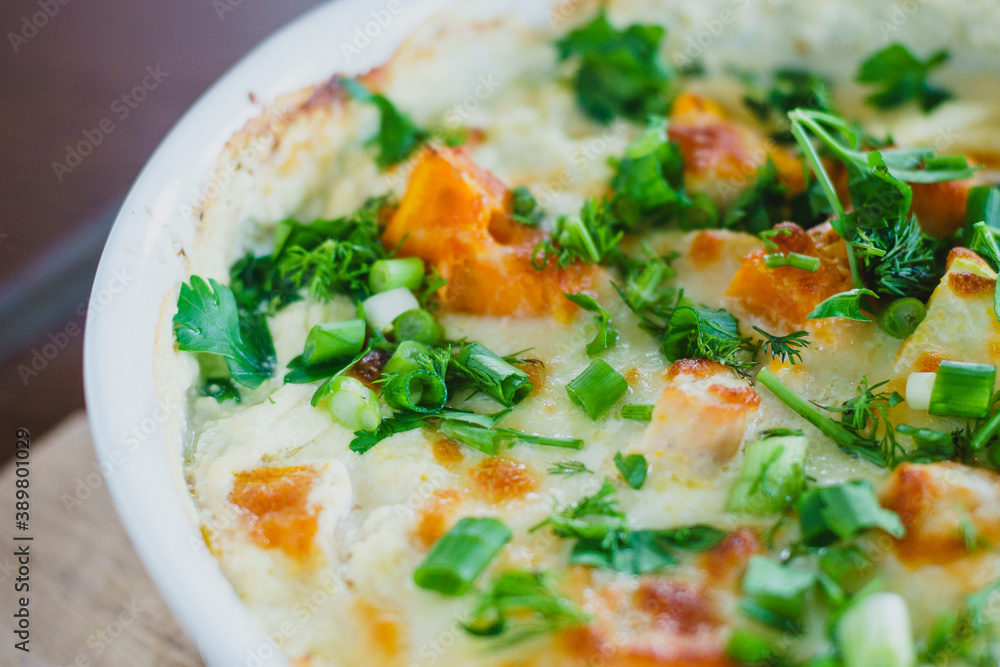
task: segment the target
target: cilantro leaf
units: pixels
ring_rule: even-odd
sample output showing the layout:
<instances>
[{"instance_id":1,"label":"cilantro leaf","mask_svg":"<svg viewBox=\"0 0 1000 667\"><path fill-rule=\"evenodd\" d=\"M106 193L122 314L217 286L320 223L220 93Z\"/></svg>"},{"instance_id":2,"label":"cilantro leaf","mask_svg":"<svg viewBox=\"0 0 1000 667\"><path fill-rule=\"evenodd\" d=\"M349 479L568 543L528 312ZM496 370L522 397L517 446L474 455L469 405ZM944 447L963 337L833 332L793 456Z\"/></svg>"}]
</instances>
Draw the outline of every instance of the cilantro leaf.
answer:
<instances>
[{"instance_id":1,"label":"cilantro leaf","mask_svg":"<svg viewBox=\"0 0 1000 667\"><path fill-rule=\"evenodd\" d=\"M878 298L877 294L869 289L857 288L833 295L822 302L808 315L808 319L841 318L865 322L873 321L861 312L862 297L868 296Z\"/></svg>"},{"instance_id":2,"label":"cilantro leaf","mask_svg":"<svg viewBox=\"0 0 1000 667\"><path fill-rule=\"evenodd\" d=\"M376 106L380 114L380 125L378 134L371 140L378 148L376 162L383 170L404 161L422 144L430 138L430 133L418 127L408 115L400 110L384 95L370 92L364 85L353 79L341 78L340 82L351 97L358 101L370 103Z\"/></svg>"},{"instance_id":3,"label":"cilantro leaf","mask_svg":"<svg viewBox=\"0 0 1000 667\"><path fill-rule=\"evenodd\" d=\"M635 120L643 120L651 114L662 114L667 110L671 95L668 85L675 75L673 69L665 65L658 56L658 47L666 32L661 26L634 24L621 31L610 24L603 8L591 22L570 32L556 43L559 60L575 58L578 62L573 84L579 106L588 115L599 122L608 123L620 115Z\"/></svg>"},{"instance_id":4,"label":"cilantro leaf","mask_svg":"<svg viewBox=\"0 0 1000 667\"><path fill-rule=\"evenodd\" d=\"M839 539L844 540L870 529L880 529L897 538L905 535L905 529L898 515L881 507L870 484L862 480L855 480L844 484L810 489L803 493L798 502L799 520L804 542L811 546L826 546Z\"/></svg>"},{"instance_id":5,"label":"cilantro leaf","mask_svg":"<svg viewBox=\"0 0 1000 667\"><path fill-rule=\"evenodd\" d=\"M922 110L928 112L952 96L949 91L929 85L927 79L931 72L944 64L949 58L949 53L945 50L939 50L925 60L918 59L903 45L895 43L872 55L860 65L855 79L860 83L878 85L880 89L865 98L868 104L881 109L889 109L901 106L911 100L917 102Z\"/></svg>"},{"instance_id":6,"label":"cilantro leaf","mask_svg":"<svg viewBox=\"0 0 1000 667\"><path fill-rule=\"evenodd\" d=\"M634 489L639 490L643 485L647 476L648 466L646 458L640 454L635 454L624 457L621 452L617 452L614 458L614 464L626 482Z\"/></svg>"},{"instance_id":7,"label":"cilantro leaf","mask_svg":"<svg viewBox=\"0 0 1000 667\"><path fill-rule=\"evenodd\" d=\"M207 283L202 277L191 276L189 283L182 284L177 305L178 311L172 319L179 350L216 354L225 358L227 366L235 381L250 388L256 388L273 373L276 363L274 350L266 320L261 317L240 317L235 298L231 290L210 278Z\"/></svg>"},{"instance_id":8,"label":"cilantro leaf","mask_svg":"<svg viewBox=\"0 0 1000 667\"><path fill-rule=\"evenodd\" d=\"M597 327L597 332L593 340L586 345L585 351L589 357L594 357L615 345L618 338L618 333L610 324L611 315L594 299L587 294L579 293L563 293L566 298L584 310L594 313L594 321Z\"/></svg>"}]
</instances>

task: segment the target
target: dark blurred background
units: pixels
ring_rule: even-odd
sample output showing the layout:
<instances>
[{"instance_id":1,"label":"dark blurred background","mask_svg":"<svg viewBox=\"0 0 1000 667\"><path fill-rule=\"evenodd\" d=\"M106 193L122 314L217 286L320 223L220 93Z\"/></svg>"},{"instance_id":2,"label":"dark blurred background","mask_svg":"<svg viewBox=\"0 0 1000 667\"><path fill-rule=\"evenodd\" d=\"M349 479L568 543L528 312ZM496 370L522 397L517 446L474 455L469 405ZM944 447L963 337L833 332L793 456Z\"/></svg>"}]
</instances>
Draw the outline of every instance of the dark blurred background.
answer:
<instances>
[{"instance_id":1,"label":"dark blurred background","mask_svg":"<svg viewBox=\"0 0 1000 667\"><path fill-rule=\"evenodd\" d=\"M3 205L0 220L0 461L12 455L16 428L27 428L36 439L73 411L84 408L81 367L83 316L99 254L122 199L153 150L186 109L224 72L263 38L321 0L184 0L103 0L99 3L76 0L9 0L0 6L0 85L0 201ZM89 155L67 154L67 148L88 139L95 146Z\"/></svg>"}]
</instances>

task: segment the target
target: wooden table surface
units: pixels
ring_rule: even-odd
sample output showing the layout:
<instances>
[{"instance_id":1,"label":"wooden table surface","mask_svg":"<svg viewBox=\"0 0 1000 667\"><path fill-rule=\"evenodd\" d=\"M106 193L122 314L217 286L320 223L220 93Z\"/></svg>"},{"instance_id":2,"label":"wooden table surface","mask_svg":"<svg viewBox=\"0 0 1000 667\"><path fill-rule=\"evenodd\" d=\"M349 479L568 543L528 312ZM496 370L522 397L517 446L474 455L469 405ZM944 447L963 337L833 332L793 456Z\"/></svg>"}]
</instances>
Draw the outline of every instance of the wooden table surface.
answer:
<instances>
[{"instance_id":1,"label":"wooden table surface","mask_svg":"<svg viewBox=\"0 0 1000 667\"><path fill-rule=\"evenodd\" d=\"M0 281L23 277L45 253L101 216L109 218L155 147L182 114L227 69L266 36L322 0L284 0L280 3L242 0L6 0L0 4L0 83L0 202ZM64 287L75 292L68 309L63 308L24 345L12 350L0 344L0 462L11 455L14 429L22 426L40 434L83 405L81 366L82 334L69 335L64 348L35 376L22 377L18 366L30 367L35 353L72 323L82 330L83 318L74 311L87 297L90 280L86 277ZM53 164L67 164L67 148L95 135L104 118L115 125L69 173ZM149 90L132 94L147 75L147 66L167 73Z\"/></svg>"},{"instance_id":2,"label":"wooden table surface","mask_svg":"<svg viewBox=\"0 0 1000 667\"><path fill-rule=\"evenodd\" d=\"M30 451L31 508L29 530L17 534L33 537L31 541L11 542L13 527L0 531L6 543L0 551L0 615L3 640L0 644L0 665L59 667L191 667L204 664L191 642L182 632L145 571L117 517L103 480L88 496L77 489L95 469L96 458L84 412L75 413L42 439L32 441ZM18 567L12 545L30 545L30 654L15 650L10 632L16 601L13 589ZM14 467L9 464L0 474L0 517L13 524ZM67 504L66 499L79 497L84 500Z\"/></svg>"}]
</instances>

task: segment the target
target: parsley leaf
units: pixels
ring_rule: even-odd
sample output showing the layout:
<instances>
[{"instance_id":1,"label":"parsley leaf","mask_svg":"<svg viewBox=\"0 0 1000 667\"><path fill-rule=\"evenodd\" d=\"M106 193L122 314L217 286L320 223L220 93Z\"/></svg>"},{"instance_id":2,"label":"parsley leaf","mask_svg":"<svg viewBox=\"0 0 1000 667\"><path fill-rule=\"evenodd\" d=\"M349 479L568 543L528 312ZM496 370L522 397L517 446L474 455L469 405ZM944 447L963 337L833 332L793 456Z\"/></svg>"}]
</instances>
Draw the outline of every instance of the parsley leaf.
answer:
<instances>
[{"instance_id":1,"label":"parsley leaf","mask_svg":"<svg viewBox=\"0 0 1000 667\"><path fill-rule=\"evenodd\" d=\"M657 336L663 336L668 326L670 318L683 299L683 293L670 287L666 284L677 275L670 263L679 256L676 252L656 257L647 245L643 247L648 257L644 260L629 258L624 261L625 287L611 283L624 302L640 320L640 327Z\"/></svg>"},{"instance_id":2,"label":"parsley leaf","mask_svg":"<svg viewBox=\"0 0 1000 667\"><path fill-rule=\"evenodd\" d=\"M895 43L872 55L860 65L855 79L860 83L878 85L880 89L866 98L866 102L877 108L889 109L901 106L911 100L917 102L922 110L928 112L952 96L949 91L929 85L927 79L931 71L943 65L949 59L949 52L940 49L925 60L918 59L903 45Z\"/></svg>"},{"instance_id":3,"label":"parsley leaf","mask_svg":"<svg viewBox=\"0 0 1000 667\"><path fill-rule=\"evenodd\" d=\"M621 452L617 452L614 458L614 464L626 482L634 489L639 490L645 482L648 470L648 464L646 458L640 454L635 454L624 457Z\"/></svg>"},{"instance_id":4,"label":"parsley leaf","mask_svg":"<svg viewBox=\"0 0 1000 667\"><path fill-rule=\"evenodd\" d=\"M179 350L216 354L225 358L227 366L235 381L250 388L256 388L273 373L276 361L273 345L266 320L262 317L240 317L233 291L210 278L207 283L202 277L192 275L188 284L182 284L177 305L178 311L172 320Z\"/></svg>"},{"instance_id":5,"label":"parsley leaf","mask_svg":"<svg viewBox=\"0 0 1000 667\"><path fill-rule=\"evenodd\" d=\"M763 122L770 122L776 129L775 138L782 141L788 141L792 139L788 131L787 112L797 108L815 109L829 111L833 111L833 97L831 85L828 80L816 74L802 69L786 68L776 70L773 74L770 89L765 89L752 73L741 73L740 76L747 88L742 102Z\"/></svg>"},{"instance_id":6,"label":"parsley leaf","mask_svg":"<svg viewBox=\"0 0 1000 667\"><path fill-rule=\"evenodd\" d=\"M826 546L838 540L848 539L864 531L877 528L897 538L905 535L905 528L897 514L880 506L871 486L867 481L856 480L844 484L810 489L803 493L798 502L799 521L804 543L810 546Z\"/></svg>"},{"instance_id":7,"label":"parsley leaf","mask_svg":"<svg viewBox=\"0 0 1000 667\"><path fill-rule=\"evenodd\" d=\"M618 338L618 333L610 324L611 315L594 299L587 294L579 293L563 293L567 299L586 311L594 313L594 321L597 327L597 332L593 340L586 345L585 351L589 357L594 357L615 345Z\"/></svg>"},{"instance_id":8,"label":"parsley leaf","mask_svg":"<svg viewBox=\"0 0 1000 667\"><path fill-rule=\"evenodd\" d=\"M788 188L778 179L777 168L769 157L767 162L759 168L754 182L740 192L727 210L722 219L722 228L735 229L755 234L769 230L777 223L791 219L789 207Z\"/></svg>"},{"instance_id":9,"label":"parsley leaf","mask_svg":"<svg viewBox=\"0 0 1000 667\"><path fill-rule=\"evenodd\" d=\"M808 319L841 318L865 322L873 321L861 312L862 299L866 296L878 298L874 291L863 288L857 288L831 296L823 301L808 315Z\"/></svg>"},{"instance_id":10,"label":"parsley leaf","mask_svg":"<svg viewBox=\"0 0 1000 667\"><path fill-rule=\"evenodd\" d=\"M553 587L551 574L521 570L507 570L496 576L491 585L482 595L471 614L471 621L462 625L469 634L481 637L496 637L495 641L498 648L511 646L587 623L592 618L570 600L560 595Z\"/></svg>"},{"instance_id":11,"label":"parsley leaf","mask_svg":"<svg viewBox=\"0 0 1000 667\"><path fill-rule=\"evenodd\" d=\"M353 79L341 78L340 82L353 99L374 104L380 112L380 122L379 133L371 140L378 148L376 159L378 166L384 170L407 159L414 150L430 138L430 133L418 127L408 115L401 111L384 95L370 92L364 85Z\"/></svg>"},{"instance_id":12,"label":"parsley leaf","mask_svg":"<svg viewBox=\"0 0 1000 667\"><path fill-rule=\"evenodd\" d=\"M579 106L589 117L606 124L620 115L635 120L643 120L651 114L663 114L668 108L671 95L668 84L675 75L673 69L664 64L658 56L658 47L666 32L661 26L634 24L621 31L610 24L603 8L591 22L570 32L556 43L559 60L575 58L578 62L573 84Z\"/></svg>"}]
</instances>

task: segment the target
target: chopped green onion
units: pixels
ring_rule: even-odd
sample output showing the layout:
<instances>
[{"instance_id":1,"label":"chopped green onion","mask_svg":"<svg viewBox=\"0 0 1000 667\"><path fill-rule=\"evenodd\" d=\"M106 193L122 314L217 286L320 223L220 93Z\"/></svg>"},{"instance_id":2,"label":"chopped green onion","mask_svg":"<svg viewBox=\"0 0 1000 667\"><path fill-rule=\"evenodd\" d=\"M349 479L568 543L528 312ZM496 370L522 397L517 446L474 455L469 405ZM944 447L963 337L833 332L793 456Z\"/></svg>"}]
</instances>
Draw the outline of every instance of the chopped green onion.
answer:
<instances>
[{"instance_id":1,"label":"chopped green onion","mask_svg":"<svg viewBox=\"0 0 1000 667\"><path fill-rule=\"evenodd\" d=\"M784 436L758 440L747 445L742 470L730 494L728 505L730 511L759 515L766 515L784 510L801 494L805 485L804 463L807 440L804 436Z\"/></svg>"},{"instance_id":2,"label":"chopped green onion","mask_svg":"<svg viewBox=\"0 0 1000 667\"><path fill-rule=\"evenodd\" d=\"M378 332L384 332L390 329L394 320L403 313L420 308L418 301L411 291L403 287L372 295L362 303L366 321L372 329Z\"/></svg>"},{"instance_id":3,"label":"chopped green onion","mask_svg":"<svg viewBox=\"0 0 1000 667\"><path fill-rule=\"evenodd\" d=\"M445 420L438 426L438 430L444 435L456 441L471 447L490 456L494 456L498 454L501 441L497 432L493 429L454 420Z\"/></svg>"},{"instance_id":4,"label":"chopped green onion","mask_svg":"<svg viewBox=\"0 0 1000 667\"><path fill-rule=\"evenodd\" d=\"M382 395L388 405L394 409L426 414L437 413L443 408L447 398L447 390L444 379L439 375L426 370L414 370L406 372L392 374L383 386Z\"/></svg>"},{"instance_id":5,"label":"chopped green onion","mask_svg":"<svg viewBox=\"0 0 1000 667\"><path fill-rule=\"evenodd\" d=\"M654 406L647 404L625 404L621 410L621 417L625 419L630 419L640 421L651 421Z\"/></svg>"},{"instance_id":6,"label":"chopped green onion","mask_svg":"<svg viewBox=\"0 0 1000 667\"><path fill-rule=\"evenodd\" d=\"M916 298L903 298L892 302L878 318L878 326L891 336L901 340L910 336L926 316L927 312L924 304Z\"/></svg>"},{"instance_id":7,"label":"chopped green onion","mask_svg":"<svg viewBox=\"0 0 1000 667\"><path fill-rule=\"evenodd\" d=\"M977 222L985 222L989 227L1000 228L1000 189L996 186L981 185L970 188L967 194L965 225L968 229Z\"/></svg>"},{"instance_id":8,"label":"chopped green onion","mask_svg":"<svg viewBox=\"0 0 1000 667\"><path fill-rule=\"evenodd\" d=\"M369 284L373 293L377 294L400 288L405 288L409 290L417 290L424 280L424 263L419 257L412 257L400 259L384 259L374 262L371 267L369 278Z\"/></svg>"},{"instance_id":9,"label":"chopped green onion","mask_svg":"<svg viewBox=\"0 0 1000 667\"><path fill-rule=\"evenodd\" d=\"M929 409L933 388L937 374L933 372L917 372L910 373L907 379L905 390L905 399L909 407L914 410L920 410L925 411Z\"/></svg>"},{"instance_id":10,"label":"chopped green onion","mask_svg":"<svg viewBox=\"0 0 1000 667\"><path fill-rule=\"evenodd\" d=\"M510 429L500 428L496 430L504 438L530 444L559 447L578 450L583 448L585 442L581 439L550 436L546 436Z\"/></svg>"},{"instance_id":11,"label":"chopped green onion","mask_svg":"<svg viewBox=\"0 0 1000 667\"><path fill-rule=\"evenodd\" d=\"M997 410L981 428L977 430L970 443L971 449L975 451L983 449L996 434L1000 426L1000 410ZM1000 442L990 448L989 454L992 461L1000 452Z\"/></svg>"},{"instance_id":12,"label":"chopped green onion","mask_svg":"<svg viewBox=\"0 0 1000 667\"><path fill-rule=\"evenodd\" d=\"M931 415L960 417L974 419L987 417L996 379L997 369L993 365L950 361L943 361L938 368L931 395L928 411Z\"/></svg>"},{"instance_id":13,"label":"chopped green onion","mask_svg":"<svg viewBox=\"0 0 1000 667\"><path fill-rule=\"evenodd\" d=\"M449 532L436 542L414 574L414 581L420 587L453 596L461 595L467 592L474 581L512 536L511 531L499 520L492 518L467 518L458 522Z\"/></svg>"},{"instance_id":14,"label":"chopped green onion","mask_svg":"<svg viewBox=\"0 0 1000 667\"><path fill-rule=\"evenodd\" d=\"M360 431L375 431L380 425L382 417L378 399L374 392L357 379L347 376L339 376L333 381L329 400L329 409L332 416L335 421L353 432Z\"/></svg>"},{"instance_id":15,"label":"chopped green onion","mask_svg":"<svg viewBox=\"0 0 1000 667\"><path fill-rule=\"evenodd\" d=\"M446 367L443 352L441 354L441 363L436 366L434 362L438 361L434 354L435 350L427 345L416 341L407 340L400 343L397 348L383 368L383 374L388 375L394 373L406 372L420 369L440 371L436 374L443 375Z\"/></svg>"},{"instance_id":16,"label":"chopped green onion","mask_svg":"<svg viewBox=\"0 0 1000 667\"><path fill-rule=\"evenodd\" d=\"M566 387L567 392L571 400L585 411L592 420L596 420L626 393L628 386L623 376L602 359L595 359L583 372L569 383Z\"/></svg>"},{"instance_id":17,"label":"chopped green onion","mask_svg":"<svg viewBox=\"0 0 1000 667\"><path fill-rule=\"evenodd\" d=\"M759 606L787 620L795 621L801 617L805 603L805 597L816 581L814 572L804 568L782 564L766 556L752 556L749 561L742 583L743 592Z\"/></svg>"},{"instance_id":18,"label":"chopped green onion","mask_svg":"<svg viewBox=\"0 0 1000 667\"><path fill-rule=\"evenodd\" d=\"M819 269L821 262L818 257L811 256L798 253L791 252L789 253L774 253L765 255L764 259L766 267L771 269L784 266L788 266L814 273Z\"/></svg>"},{"instance_id":19,"label":"chopped green onion","mask_svg":"<svg viewBox=\"0 0 1000 667\"><path fill-rule=\"evenodd\" d=\"M439 343L443 337L443 329L430 313L419 308L402 313L392 321L393 336L397 342L404 341L415 341L426 345L433 346Z\"/></svg>"},{"instance_id":20,"label":"chopped green onion","mask_svg":"<svg viewBox=\"0 0 1000 667\"><path fill-rule=\"evenodd\" d=\"M727 656L735 662L741 665L775 665L778 654L777 646L769 640L747 629L737 628L733 632L726 649Z\"/></svg>"},{"instance_id":21,"label":"chopped green onion","mask_svg":"<svg viewBox=\"0 0 1000 667\"><path fill-rule=\"evenodd\" d=\"M854 603L843 613L836 626L835 635L843 660L844 667L911 667L917 663L908 610L902 598L898 594L884 592L869 595Z\"/></svg>"},{"instance_id":22,"label":"chopped green onion","mask_svg":"<svg viewBox=\"0 0 1000 667\"><path fill-rule=\"evenodd\" d=\"M333 360L354 356L362 349L365 339L366 328L363 320L357 319L348 321L320 324L311 328L306 340L301 360L307 365L314 365Z\"/></svg>"},{"instance_id":23,"label":"chopped green onion","mask_svg":"<svg viewBox=\"0 0 1000 667\"><path fill-rule=\"evenodd\" d=\"M470 379L480 390L508 407L520 402L532 391L533 385L525 372L512 365L480 343L472 343L460 351L453 361L460 371Z\"/></svg>"}]
</instances>

